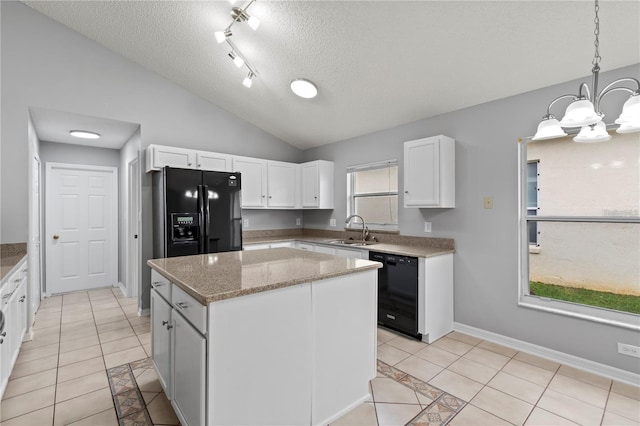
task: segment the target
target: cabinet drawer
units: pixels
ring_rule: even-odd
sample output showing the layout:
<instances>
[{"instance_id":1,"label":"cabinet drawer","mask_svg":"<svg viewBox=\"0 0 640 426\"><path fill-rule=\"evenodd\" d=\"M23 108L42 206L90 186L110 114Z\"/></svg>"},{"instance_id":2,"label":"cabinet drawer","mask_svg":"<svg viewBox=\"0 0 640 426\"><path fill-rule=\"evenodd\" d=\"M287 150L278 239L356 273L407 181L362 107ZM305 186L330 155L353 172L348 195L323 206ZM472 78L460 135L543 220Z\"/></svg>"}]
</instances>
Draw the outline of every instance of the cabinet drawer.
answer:
<instances>
[{"instance_id":1,"label":"cabinet drawer","mask_svg":"<svg viewBox=\"0 0 640 426\"><path fill-rule=\"evenodd\" d=\"M171 291L172 285L169 280L160 274L156 271L152 269L151 272L151 280L152 286L163 298L169 302L171 301Z\"/></svg>"},{"instance_id":2,"label":"cabinet drawer","mask_svg":"<svg viewBox=\"0 0 640 426\"><path fill-rule=\"evenodd\" d=\"M204 335L206 332L206 328L207 308L177 286L173 284L172 295L172 304L175 310L181 314L197 329Z\"/></svg>"}]
</instances>

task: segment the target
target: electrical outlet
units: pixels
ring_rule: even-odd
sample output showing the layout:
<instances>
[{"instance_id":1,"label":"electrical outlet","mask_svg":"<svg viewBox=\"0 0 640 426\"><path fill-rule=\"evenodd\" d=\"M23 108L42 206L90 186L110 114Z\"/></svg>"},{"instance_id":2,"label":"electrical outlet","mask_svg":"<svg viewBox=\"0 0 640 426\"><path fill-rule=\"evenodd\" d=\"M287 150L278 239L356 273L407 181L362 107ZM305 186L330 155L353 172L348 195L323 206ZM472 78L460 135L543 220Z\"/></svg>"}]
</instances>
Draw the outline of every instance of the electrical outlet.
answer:
<instances>
[{"instance_id":1,"label":"electrical outlet","mask_svg":"<svg viewBox=\"0 0 640 426\"><path fill-rule=\"evenodd\" d=\"M430 222L424 222L424 231L425 233L429 233L432 232L432 223Z\"/></svg>"},{"instance_id":2,"label":"electrical outlet","mask_svg":"<svg viewBox=\"0 0 640 426\"><path fill-rule=\"evenodd\" d=\"M301 225L301 218L296 218L296 225L299 226Z\"/></svg>"},{"instance_id":3,"label":"electrical outlet","mask_svg":"<svg viewBox=\"0 0 640 426\"><path fill-rule=\"evenodd\" d=\"M243 226L244 228L248 228L249 226L249 221L248 219L244 219L243 222Z\"/></svg>"},{"instance_id":4,"label":"electrical outlet","mask_svg":"<svg viewBox=\"0 0 640 426\"><path fill-rule=\"evenodd\" d=\"M332 227L336 227L336 220L337 219L333 218L331 219L330 220L330 226Z\"/></svg>"},{"instance_id":5,"label":"electrical outlet","mask_svg":"<svg viewBox=\"0 0 640 426\"><path fill-rule=\"evenodd\" d=\"M634 357L640 358L640 347L631 345L629 344L618 343L618 353Z\"/></svg>"},{"instance_id":6,"label":"electrical outlet","mask_svg":"<svg viewBox=\"0 0 640 426\"><path fill-rule=\"evenodd\" d=\"M487 209L492 209L493 207L493 199L491 196L488 196L484 197L484 208Z\"/></svg>"}]
</instances>

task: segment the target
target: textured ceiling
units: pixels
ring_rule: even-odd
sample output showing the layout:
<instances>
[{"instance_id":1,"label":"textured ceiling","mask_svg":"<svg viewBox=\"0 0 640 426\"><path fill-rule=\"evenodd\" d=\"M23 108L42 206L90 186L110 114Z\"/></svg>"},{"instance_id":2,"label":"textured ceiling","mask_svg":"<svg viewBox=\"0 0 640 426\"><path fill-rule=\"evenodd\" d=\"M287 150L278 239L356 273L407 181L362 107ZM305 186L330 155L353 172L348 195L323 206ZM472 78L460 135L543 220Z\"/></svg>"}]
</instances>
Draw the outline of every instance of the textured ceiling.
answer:
<instances>
[{"instance_id":1,"label":"textured ceiling","mask_svg":"<svg viewBox=\"0 0 640 426\"><path fill-rule=\"evenodd\" d=\"M215 43L213 33L228 26L230 6L227 1L42 1L24 1L33 8L295 146L304 149L356 136L589 75L593 53L593 3L589 1L414 1L410 2L390 1L257 1L247 11L262 21L256 33L243 24L233 25L233 40L259 74L250 90L240 84L247 73L236 68L228 57L228 45ZM640 62L640 1L603 1L600 6L602 71ZM312 100L299 99L289 91L289 81L301 77L315 81L320 94Z\"/></svg>"}]
</instances>

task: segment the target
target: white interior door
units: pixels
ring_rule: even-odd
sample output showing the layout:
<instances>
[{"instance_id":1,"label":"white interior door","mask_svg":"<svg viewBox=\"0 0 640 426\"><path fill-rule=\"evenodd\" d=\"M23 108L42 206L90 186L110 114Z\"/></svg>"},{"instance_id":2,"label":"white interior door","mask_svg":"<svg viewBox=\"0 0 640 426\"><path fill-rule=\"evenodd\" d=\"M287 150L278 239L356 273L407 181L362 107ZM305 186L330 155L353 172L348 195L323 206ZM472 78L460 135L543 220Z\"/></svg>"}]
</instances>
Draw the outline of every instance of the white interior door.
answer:
<instances>
[{"instance_id":1,"label":"white interior door","mask_svg":"<svg viewBox=\"0 0 640 426\"><path fill-rule=\"evenodd\" d=\"M53 163L46 164L46 294L54 294L117 285L117 280L117 168Z\"/></svg>"}]
</instances>

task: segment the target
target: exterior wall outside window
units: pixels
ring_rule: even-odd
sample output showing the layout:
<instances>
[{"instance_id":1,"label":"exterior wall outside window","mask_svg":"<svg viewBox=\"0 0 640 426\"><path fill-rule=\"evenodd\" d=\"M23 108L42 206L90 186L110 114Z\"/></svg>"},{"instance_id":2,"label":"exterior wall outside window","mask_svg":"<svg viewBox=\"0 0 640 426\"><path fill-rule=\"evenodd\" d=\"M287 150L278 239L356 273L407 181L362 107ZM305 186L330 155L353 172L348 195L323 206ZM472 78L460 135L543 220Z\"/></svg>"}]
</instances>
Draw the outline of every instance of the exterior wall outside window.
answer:
<instances>
[{"instance_id":1,"label":"exterior wall outside window","mask_svg":"<svg viewBox=\"0 0 640 426\"><path fill-rule=\"evenodd\" d=\"M620 135L612 131L613 139L607 142L588 144L574 143L570 137L556 140L527 143L527 159L539 161L537 216L551 216L640 217L640 136L633 134ZM530 280L571 287L578 287L640 296L640 223L606 223L538 222L538 247L529 254Z\"/></svg>"}]
</instances>

